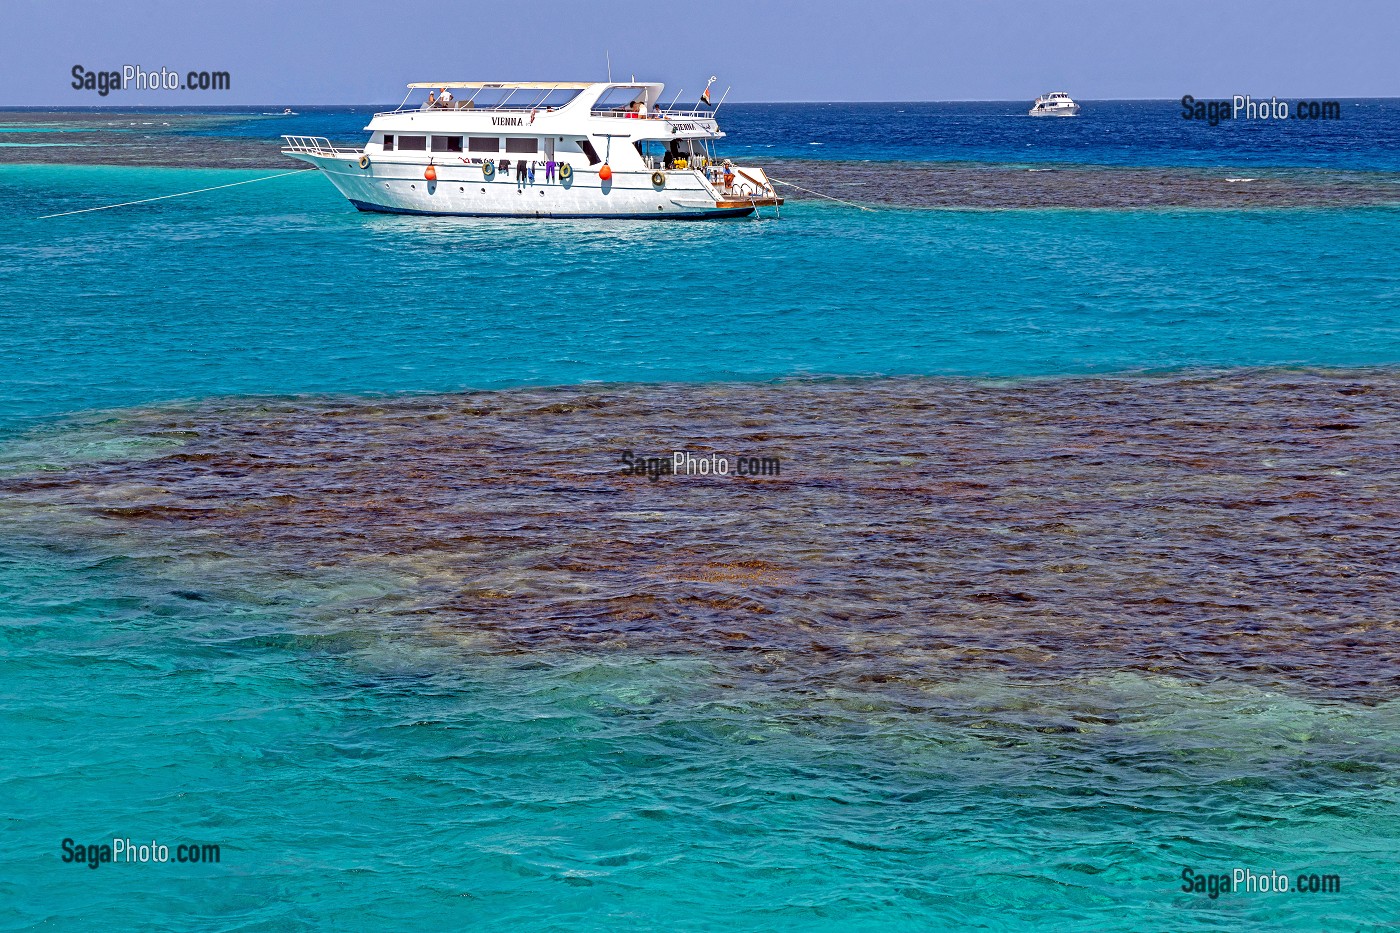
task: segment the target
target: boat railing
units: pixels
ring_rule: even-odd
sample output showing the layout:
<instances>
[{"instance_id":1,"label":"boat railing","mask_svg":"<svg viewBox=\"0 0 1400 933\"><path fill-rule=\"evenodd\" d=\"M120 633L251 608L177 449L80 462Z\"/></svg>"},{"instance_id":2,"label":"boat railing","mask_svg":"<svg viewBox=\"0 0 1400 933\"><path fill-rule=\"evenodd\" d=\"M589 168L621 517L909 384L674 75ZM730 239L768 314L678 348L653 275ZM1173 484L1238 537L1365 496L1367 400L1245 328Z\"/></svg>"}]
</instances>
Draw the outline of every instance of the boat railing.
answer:
<instances>
[{"instance_id":1,"label":"boat railing","mask_svg":"<svg viewBox=\"0 0 1400 933\"><path fill-rule=\"evenodd\" d=\"M590 115L596 117L623 119L660 119L664 120L685 119L713 119L713 113L708 111L690 111L656 110L643 114L623 109L612 109L598 110L590 110Z\"/></svg>"},{"instance_id":2,"label":"boat railing","mask_svg":"<svg viewBox=\"0 0 1400 933\"><path fill-rule=\"evenodd\" d=\"M645 114L623 109L606 109L598 110L590 110L590 116L596 117L620 119L664 119L665 115L661 113L651 112Z\"/></svg>"},{"instance_id":3,"label":"boat railing","mask_svg":"<svg viewBox=\"0 0 1400 933\"><path fill-rule=\"evenodd\" d=\"M374 117L422 113L464 113L487 112L495 114L521 114L555 112L562 110L564 105L543 105L539 106L517 105L507 105L501 106L488 104L476 105L469 101L455 101L449 106L420 104L415 106L403 106L389 111L375 112Z\"/></svg>"},{"instance_id":4,"label":"boat railing","mask_svg":"<svg viewBox=\"0 0 1400 933\"><path fill-rule=\"evenodd\" d=\"M292 152L301 152L310 154L336 156L341 155L360 154L361 150L355 149L341 149L336 147L325 137L290 135L281 136L286 142L284 150Z\"/></svg>"},{"instance_id":5,"label":"boat railing","mask_svg":"<svg viewBox=\"0 0 1400 933\"><path fill-rule=\"evenodd\" d=\"M501 106L484 105L471 107L465 106L465 102L455 102L451 107L436 106L428 107L423 106L403 107L374 113L374 117L379 117L415 113L489 112L495 114L521 114L557 112L561 107ZM714 112L703 110L670 110L652 111L644 115L621 109L596 109L590 111L590 116L619 119L635 118L650 119L714 120Z\"/></svg>"},{"instance_id":6,"label":"boat railing","mask_svg":"<svg viewBox=\"0 0 1400 933\"><path fill-rule=\"evenodd\" d=\"M727 166L710 162L702 170L710 184L725 196L729 197L756 198L760 199L777 197L777 193L771 181L763 169L751 166L736 166L731 163Z\"/></svg>"}]
</instances>

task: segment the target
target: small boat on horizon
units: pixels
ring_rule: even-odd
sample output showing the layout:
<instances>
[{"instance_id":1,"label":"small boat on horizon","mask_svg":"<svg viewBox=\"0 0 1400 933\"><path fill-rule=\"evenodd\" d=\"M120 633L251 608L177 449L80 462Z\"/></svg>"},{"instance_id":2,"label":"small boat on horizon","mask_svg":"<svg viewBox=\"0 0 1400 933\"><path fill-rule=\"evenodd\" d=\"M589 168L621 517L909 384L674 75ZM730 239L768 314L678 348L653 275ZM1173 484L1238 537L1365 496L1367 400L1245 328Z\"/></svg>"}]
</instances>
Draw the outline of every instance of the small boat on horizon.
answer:
<instances>
[{"instance_id":1,"label":"small boat on horizon","mask_svg":"<svg viewBox=\"0 0 1400 933\"><path fill-rule=\"evenodd\" d=\"M1038 96L1028 114L1033 117L1054 116L1066 117L1075 116L1079 113L1080 107L1066 92L1054 92Z\"/></svg>"}]
</instances>

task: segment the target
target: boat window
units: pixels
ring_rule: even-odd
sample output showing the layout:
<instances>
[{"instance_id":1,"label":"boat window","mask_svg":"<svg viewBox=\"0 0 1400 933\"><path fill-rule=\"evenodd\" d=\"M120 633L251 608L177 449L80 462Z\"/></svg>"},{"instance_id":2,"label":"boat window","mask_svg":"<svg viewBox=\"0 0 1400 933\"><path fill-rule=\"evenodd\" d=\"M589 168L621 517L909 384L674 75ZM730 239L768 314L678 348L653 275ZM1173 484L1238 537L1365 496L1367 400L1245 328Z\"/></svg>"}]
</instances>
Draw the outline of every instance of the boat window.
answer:
<instances>
[{"instance_id":1,"label":"boat window","mask_svg":"<svg viewBox=\"0 0 1400 933\"><path fill-rule=\"evenodd\" d=\"M473 93L471 99L474 103L476 108L498 108L513 94L514 89L498 87L484 86Z\"/></svg>"},{"instance_id":2,"label":"boat window","mask_svg":"<svg viewBox=\"0 0 1400 933\"><path fill-rule=\"evenodd\" d=\"M611 88L604 92L593 106L593 110L597 111L614 110L623 110L635 101L644 99L646 88L634 86L620 86Z\"/></svg>"},{"instance_id":3,"label":"boat window","mask_svg":"<svg viewBox=\"0 0 1400 933\"><path fill-rule=\"evenodd\" d=\"M431 140L432 144L432 150L435 152L462 152L462 137L458 136L442 136L434 135Z\"/></svg>"},{"instance_id":4,"label":"boat window","mask_svg":"<svg viewBox=\"0 0 1400 933\"><path fill-rule=\"evenodd\" d=\"M506 152L511 153L533 153L537 152L539 147L537 138L513 137L506 137Z\"/></svg>"},{"instance_id":5,"label":"boat window","mask_svg":"<svg viewBox=\"0 0 1400 933\"><path fill-rule=\"evenodd\" d=\"M582 139L578 141L579 147L588 159L590 165L596 165L602 161L597 154L596 150L590 141L586 139Z\"/></svg>"},{"instance_id":6,"label":"boat window","mask_svg":"<svg viewBox=\"0 0 1400 933\"><path fill-rule=\"evenodd\" d=\"M697 167L702 159L707 156L703 140L682 138L674 138L670 140L655 140L635 141L634 145L647 166L654 169L689 168Z\"/></svg>"},{"instance_id":7,"label":"boat window","mask_svg":"<svg viewBox=\"0 0 1400 933\"><path fill-rule=\"evenodd\" d=\"M383 137L383 142L382 147L384 151L393 151L394 147L394 140L395 138L393 134L385 134Z\"/></svg>"},{"instance_id":8,"label":"boat window","mask_svg":"<svg viewBox=\"0 0 1400 933\"><path fill-rule=\"evenodd\" d=\"M426 151L427 136L419 135L403 135L398 137L397 142L397 148L401 151Z\"/></svg>"},{"instance_id":9,"label":"boat window","mask_svg":"<svg viewBox=\"0 0 1400 933\"><path fill-rule=\"evenodd\" d=\"M474 109L526 110L562 107L580 94L582 89L572 88L555 89L535 87L513 87L497 85L485 85L472 91L468 99Z\"/></svg>"},{"instance_id":10,"label":"boat window","mask_svg":"<svg viewBox=\"0 0 1400 933\"><path fill-rule=\"evenodd\" d=\"M474 152L498 152L500 147L498 138L494 137L469 137L468 142L469 151Z\"/></svg>"},{"instance_id":11,"label":"boat window","mask_svg":"<svg viewBox=\"0 0 1400 933\"><path fill-rule=\"evenodd\" d=\"M554 89L547 93L537 106L545 108L559 108L570 102L581 93L581 89Z\"/></svg>"}]
</instances>

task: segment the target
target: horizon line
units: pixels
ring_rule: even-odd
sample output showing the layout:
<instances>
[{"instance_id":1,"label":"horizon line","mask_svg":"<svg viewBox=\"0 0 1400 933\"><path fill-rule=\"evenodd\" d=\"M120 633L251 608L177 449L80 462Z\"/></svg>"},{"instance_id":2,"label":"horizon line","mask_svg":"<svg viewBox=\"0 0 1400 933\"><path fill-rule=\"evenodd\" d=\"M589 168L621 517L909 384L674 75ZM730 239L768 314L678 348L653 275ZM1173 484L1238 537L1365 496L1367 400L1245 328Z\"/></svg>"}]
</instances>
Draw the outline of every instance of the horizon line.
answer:
<instances>
[{"instance_id":1,"label":"horizon line","mask_svg":"<svg viewBox=\"0 0 1400 933\"><path fill-rule=\"evenodd\" d=\"M881 100L871 99L757 100L733 100L729 104L770 105L869 104L873 105L975 103L998 104L1018 104L1035 98L945 98L940 99ZM0 103L0 111L17 110L66 110L119 111L128 109L200 110L200 107L158 104L132 104L128 105L104 104L71 105L57 104L16 104ZM399 105L388 102L320 103L275 101L203 105L209 108L296 107L391 108ZM1181 97L1111 97L1099 98L1083 97L1076 100L1098 103L1180 103ZM1342 101L1377 101L1400 100L1400 96L1346 96L1327 99ZM1195 99L1204 101L1230 99L1237 95L1211 96L1191 95ZM1299 95L1270 95L1271 99L1295 100L1302 99ZM1323 99L1318 95L1311 95L1305 99Z\"/></svg>"}]
</instances>

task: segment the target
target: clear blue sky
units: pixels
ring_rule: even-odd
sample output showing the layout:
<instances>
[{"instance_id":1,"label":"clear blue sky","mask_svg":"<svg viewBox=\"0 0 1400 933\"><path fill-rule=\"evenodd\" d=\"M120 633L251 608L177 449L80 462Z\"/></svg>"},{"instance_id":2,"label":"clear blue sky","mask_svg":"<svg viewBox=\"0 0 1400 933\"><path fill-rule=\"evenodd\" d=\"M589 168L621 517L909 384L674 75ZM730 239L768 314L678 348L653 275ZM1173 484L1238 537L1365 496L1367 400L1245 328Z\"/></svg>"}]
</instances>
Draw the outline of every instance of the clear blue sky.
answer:
<instances>
[{"instance_id":1,"label":"clear blue sky","mask_svg":"<svg viewBox=\"0 0 1400 933\"><path fill-rule=\"evenodd\" d=\"M1243 93L1293 99L1400 95L1400 0L1354 0L1328 3L1291 0L962 0L955 2L856 0L653 2L522 0L399 2L392 0L232 0L228 2L4 0L0 48L0 105L171 105L367 103L397 100L410 80L602 80L607 50L611 51L614 78L643 77L697 94L710 73L733 87L731 101L1028 99L1045 90L1064 89L1083 99L1217 97ZM91 70L139 67L230 71L231 92L117 93L104 98L70 88L75 63Z\"/></svg>"}]
</instances>

